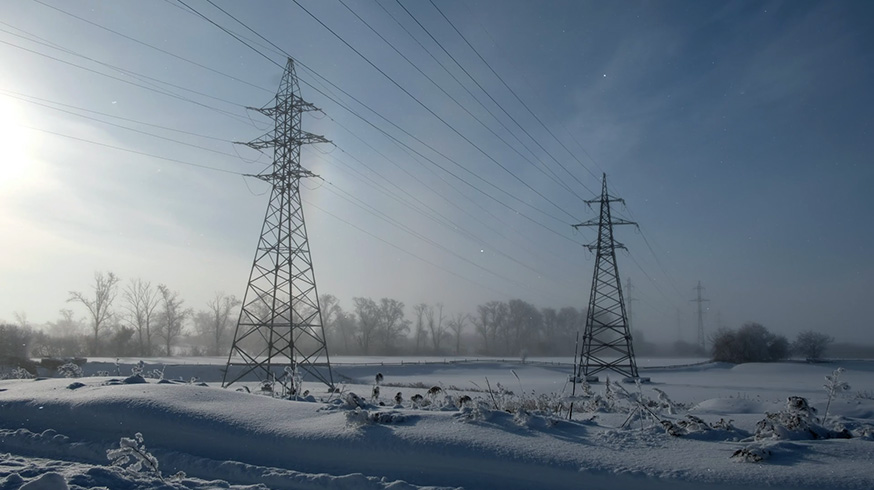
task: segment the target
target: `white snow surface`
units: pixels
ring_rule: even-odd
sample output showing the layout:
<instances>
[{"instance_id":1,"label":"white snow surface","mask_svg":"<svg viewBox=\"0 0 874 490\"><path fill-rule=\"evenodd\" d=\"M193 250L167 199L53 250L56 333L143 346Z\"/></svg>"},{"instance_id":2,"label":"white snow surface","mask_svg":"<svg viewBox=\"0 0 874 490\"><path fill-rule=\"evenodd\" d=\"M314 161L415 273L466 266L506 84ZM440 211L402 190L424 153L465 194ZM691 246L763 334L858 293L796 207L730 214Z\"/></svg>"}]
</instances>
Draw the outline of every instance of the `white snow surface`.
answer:
<instances>
[{"instance_id":1,"label":"white snow surface","mask_svg":"<svg viewBox=\"0 0 874 490\"><path fill-rule=\"evenodd\" d=\"M615 407L594 409L581 397L570 399L569 360L413 360L352 358L335 360L335 380L343 392L330 395L322 384L305 383L312 395L296 401L259 394L253 383L221 389L221 360L169 359L147 360L146 373L163 368L165 380L145 377L145 383L125 384L135 360L93 360L84 366L85 378L0 379L0 490L101 488L118 489L256 489L414 489L418 488L515 489L541 488L630 489L874 489L874 361L835 361L821 364L789 363L731 365L682 360L640 363L651 384L624 384ZM769 412L784 410L788 396L804 396L817 411L816 422L851 438L785 438L753 438L757 423ZM147 451L158 459L160 475L112 465L106 451L140 432ZM731 419L733 428L706 428L676 437L668 434L659 419L678 423L696 418L710 424ZM822 421L827 401L824 377L840 366L846 370L840 377L852 387L830 403L827 421ZM577 406L572 421L544 407L573 400ZM745 462L731 456L742 447L766 458L759 462ZM372 399L374 375L383 373L379 399ZM590 387L595 397L606 396L604 379ZM671 407L658 404L659 390L669 396ZM350 391L360 396L359 408L346 401ZM415 393L423 396L423 402L410 402ZM646 409L632 399L649 400ZM431 386L441 387L439 393L428 395ZM404 399L399 405L393 399L399 391ZM100 370L116 376L92 376ZM473 401L460 403L465 394Z\"/></svg>"}]
</instances>

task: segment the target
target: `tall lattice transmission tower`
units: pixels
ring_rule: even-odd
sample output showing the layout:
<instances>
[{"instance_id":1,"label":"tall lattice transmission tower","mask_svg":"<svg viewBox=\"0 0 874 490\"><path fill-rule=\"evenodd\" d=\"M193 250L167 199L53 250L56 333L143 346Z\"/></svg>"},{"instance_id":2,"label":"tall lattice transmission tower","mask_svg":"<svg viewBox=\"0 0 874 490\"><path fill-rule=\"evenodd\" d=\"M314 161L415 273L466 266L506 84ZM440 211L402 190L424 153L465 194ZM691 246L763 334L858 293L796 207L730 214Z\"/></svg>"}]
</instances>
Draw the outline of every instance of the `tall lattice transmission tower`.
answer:
<instances>
[{"instance_id":1,"label":"tall lattice transmission tower","mask_svg":"<svg viewBox=\"0 0 874 490\"><path fill-rule=\"evenodd\" d=\"M287 394L296 394L300 387L296 385L296 380L315 379L333 389L333 377L325 339L323 323L299 189L301 179L316 176L300 166L300 150L302 145L329 142L323 137L301 130L301 117L304 112L319 110L301 98L293 60L289 58L277 93L271 104L262 108L251 108L275 120L274 129L260 138L245 144L255 149L273 148L274 160L270 170L254 176L272 185L270 197L223 380L223 388L243 379L256 379L269 386L280 385Z\"/></svg>"},{"instance_id":2,"label":"tall lattice transmission tower","mask_svg":"<svg viewBox=\"0 0 874 490\"><path fill-rule=\"evenodd\" d=\"M614 240L613 229L614 225L636 225L636 223L611 216L611 203L619 202L624 204L624 200L610 196L608 192L606 174L603 174L602 191L600 198L585 201L588 205L599 204L599 216L586 222L574 225L574 228L598 226L598 235L597 240L586 247L595 254L595 264L585 327L578 366L576 366L575 381L585 380L591 382L598 381L596 374L607 370L617 372L625 378L640 379L634 354L625 301L616 261L616 249L625 249L624 245Z\"/></svg>"}]
</instances>

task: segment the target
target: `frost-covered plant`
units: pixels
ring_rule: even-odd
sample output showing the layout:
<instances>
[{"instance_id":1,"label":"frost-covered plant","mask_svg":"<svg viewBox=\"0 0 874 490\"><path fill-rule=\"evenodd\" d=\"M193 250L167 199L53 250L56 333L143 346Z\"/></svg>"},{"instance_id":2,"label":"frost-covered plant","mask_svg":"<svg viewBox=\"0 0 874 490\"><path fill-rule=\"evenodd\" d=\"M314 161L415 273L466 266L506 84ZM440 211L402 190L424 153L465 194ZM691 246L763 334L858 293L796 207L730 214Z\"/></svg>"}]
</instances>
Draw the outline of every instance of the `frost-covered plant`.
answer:
<instances>
[{"instance_id":1,"label":"frost-covered plant","mask_svg":"<svg viewBox=\"0 0 874 490\"><path fill-rule=\"evenodd\" d=\"M605 403L605 408L609 411L613 411L615 408L617 398L614 390L611 388L612 386L609 376L606 376L605 385L604 399Z\"/></svg>"},{"instance_id":2,"label":"frost-covered plant","mask_svg":"<svg viewBox=\"0 0 874 490\"><path fill-rule=\"evenodd\" d=\"M71 362L69 362L58 367L57 372L60 376L61 375L66 378L83 377L83 371L81 367Z\"/></svg>"},{"instance_id":3,"label":"frost-covered plant","mask_svg":"<svg viewBox=\"0 0 874 490\"><path fill-rule=\"evenodd\" d=\"M371 397L371 401L375 403L379 402L380 392L380 385L384 378L382 373L376 373L374 381L376 382L372 388Z\"/></svg>"},{"instance_id":4,"label":"frost-covered plant","mask_svg":"<svg viewBox=\"0 0 874 490\"><path fill-rule=\"evenodd\" d=\"M122 437L120 441L119 448L107 450L107 456L113 466L119 467L135 473L146 473L155 476L163 481L163 477L158 468L158 461L146 448L142 434L138 432L133 438Z\"/></svg>"},{"instance_id":5,"label":"frost-covered plant","mask_svg":"<svg viewBox=\"0 0 874 490\"><path fill-rule=\"evenodd\" d=\"M667 410L668 414L676 414L676 410L677 406L664 391L657 388L652 388L658 395L658 399L659 407Z\"/></svg>"},{"instance_id":6,"label":"frost-covered plant","mask_svg":"<svg viewBox=\"0 0 874 490\"><path fill-rule=\"evenodd\" d=\"M830 375L825 376L827 383L823 386L828 395L828 399L825 411L822 420L822 424L825 425L827 420L830 407L832 401L839 393L850 390L850 384L840 380L840 376L844 372L843 368L839 367Z\"/></svg>"},{"instance_id":7,"label":"frost-covered plant","mask_svg":"<svg viewBox=\"0 0 874 490\"><path fill-rule=\"evenodd\" d=\"M263 393L267 393L271 394L275 393L275 386L276 382L275 377L271 374L269 378L261 381L260 386L260 391Z\"/></svg>"},{"instance_id":8,"label":"frost-covered plant","mask_svg":"<svg viewBox=\"0 0 874 490\"><path fill-rule=\"evenodd\" d=\"M428 396L432 399L432 403L436 398L437 396L443 392L442 388L438 386L433 386L428 390Z\"/></svg>"},{"instance_id":9,"label":"frost-covered plant","mask_svg":"<svg viewBox=\"0 0 874 490\"><path fill-rule=\"evenodd\" d=\"M159 380L163 380L165 375L165 372L166 366L167 365L163 366L159 369L157 368L153 369L150 373L143 377L148 377Z\"/></svg>"},{"instance_id":10,"label":"frost-covered plant","mask_svg":"<svg viewBox=\"0 0 874 490\"><path fill-rule=\"evenodd\" d=\"M303 375L301 371L291 366L286 366L284 369L284 374L280 379L283 392L279 395L282 397L294 398L303 395Z\"/></svg>"},{"instance_id":11,"label":"frost-covered plant","mask_svg":"<svg viewBox=\"0 0 874 490\"><path fill-rule=\"evenodd\" d=\"M145 366L145 365L144 361L140 360L138 363L131 368L131 372L133 376L139 375L142 376L144 372Z\"/></svg>"}]
</instances>

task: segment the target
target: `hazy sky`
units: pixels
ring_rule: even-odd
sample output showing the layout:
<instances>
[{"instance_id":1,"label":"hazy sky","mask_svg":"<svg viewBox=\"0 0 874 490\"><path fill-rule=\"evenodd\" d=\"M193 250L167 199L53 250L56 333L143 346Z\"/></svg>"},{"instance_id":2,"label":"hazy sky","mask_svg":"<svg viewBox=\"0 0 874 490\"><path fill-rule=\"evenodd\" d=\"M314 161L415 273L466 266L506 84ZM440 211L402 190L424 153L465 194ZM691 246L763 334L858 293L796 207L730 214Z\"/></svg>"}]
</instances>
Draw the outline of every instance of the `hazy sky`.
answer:
<instances>
[{"instance_id":1,"label":"hazy sky","mask_svg":"<svg viewBox=\"0 0 874 490\"><path fill-rule=\"evenodd\" d=\"M325 179L305 181L302 193L319 292L336 294L347 309L356 296L445 304L448 312L469 312L485 300L521 298L540 306L586 305L594 260L582 245L594 239L596 230L573 231L571 225L596 216L581 200L593 198L606 171L611 193L627 200L615 213L642 225L616 228L616 237L629 248L618 256L621 277L632 279L633 322L648 340L694 340L694 284L705 285L707 330L754 320L790 337L805 329L826 330L840 340L870 342L874 305L873 216L874 94L874 4L866 1L783 2L661 1L434 1L370 0L297 0L251 2L212 1L298 60L303 97L325 111L304 116L304 128L336 143L304 148L302 163ZM71 290L88 290L95 271L113 271L125 281L139 277L178 290L192 308L202 308L216 290L243 296L268 196L268 184L239 174L261 172L272 158L230 142L259 138L273 122L243 107L268 105L279 83L286 57L206 0L184 2L258 49L273 63L175 1L97 1L19 0L0 2L0 317L11 321L17 311L36 324L56 320L65 304Z\"/></svg>"}]
</instances>

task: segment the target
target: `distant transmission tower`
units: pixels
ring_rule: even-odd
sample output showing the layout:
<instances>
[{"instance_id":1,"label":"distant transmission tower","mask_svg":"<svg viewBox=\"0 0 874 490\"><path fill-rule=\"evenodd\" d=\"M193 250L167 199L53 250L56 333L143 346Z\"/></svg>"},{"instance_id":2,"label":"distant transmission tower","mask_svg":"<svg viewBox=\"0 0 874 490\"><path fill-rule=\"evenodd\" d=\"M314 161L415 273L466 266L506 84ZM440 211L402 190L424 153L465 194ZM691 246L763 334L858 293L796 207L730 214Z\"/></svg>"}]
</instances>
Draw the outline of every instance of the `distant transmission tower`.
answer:
<instances>
[{"instance_id":1,"label":"distant transmission tower","mask_svg":"<svg viewBox=\"0 0 874 490\"><path fill-rule=\"evenodd\" d=\"M708 302L710 299L702 299L702 292L705 288L701 285L701 281L699 280L696 287L694 288L697 292L697 297L690 302L697 302L697 342L698 346L702 352L706 352L706 342L704 329L703 312L702 306L704 302Z\"/></svg>"},{"instance_id":2,"label":"distant transmission tower","mask_svg":"<svg viewBox=\"0 0 874 490\"><path fill-rule=\"evenodd\" d=\"M633 292L634 288L630 276L626 280L626 286L625 290L627 294L627 307L628 323L629 331L632 331L634 327L633 312L633 302L638 299L633 297Z\"/></svg>"},{"instance_id":3,"label":"distant transmission tower","mask_svg":"<svg viewBox=\"0 0 874 490\"><path fill-rule=\"evenodd\" d=\"M589 204L600 204L599 216L586 222L574 225L574 228L594 226L598 226L598 237L594 243L587 245L588 249L595 253L595 264L582 347L575 380L597 381L597 373L607 370L611 370L631 379L639 378L621 283L617 267L615 250L626 247L613 239L613 225L636 225L636 223L611 216L611 202L620 202L624 204L624 200L608 195L606 174L604 173L601 198L585 201Z\"/></svg>"},{"instance_id":4,"label":"distant transmission tower","mask_svg":"<svg viewBox=\"0 0 874 490\"><path fill-rule=\"evenodd\" d=\"M323 137L301 130L301 114L319 109L299 97L299 83L295 73L293 60L289 58L277 93L271 106L258 109L251 108L275 120L275 129L260 138L245 144L255 149L273 148L274 160L270 171L254 176L272 185L270 197L223 380L223 388L245 378L255 378L270 387L277 383L289 394L296 394L300 387L295 385L295 379L316 379L333 389L333 381L299 189L301 179L316 176L300 166L300 147L305 144L329 142Z\"/></svg>"}]
</instances>

